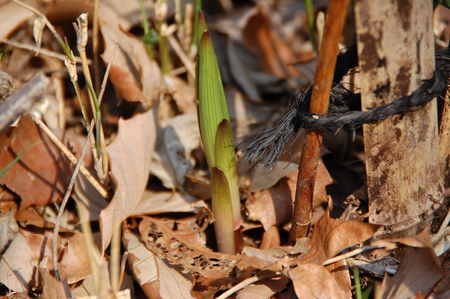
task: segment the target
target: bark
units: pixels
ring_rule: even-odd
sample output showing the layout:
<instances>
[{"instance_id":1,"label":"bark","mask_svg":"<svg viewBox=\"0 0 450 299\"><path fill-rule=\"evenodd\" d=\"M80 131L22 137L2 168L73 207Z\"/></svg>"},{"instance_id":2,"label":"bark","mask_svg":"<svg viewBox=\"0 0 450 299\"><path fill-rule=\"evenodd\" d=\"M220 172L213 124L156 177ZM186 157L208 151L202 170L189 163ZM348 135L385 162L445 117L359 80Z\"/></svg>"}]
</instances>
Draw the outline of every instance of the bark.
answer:
<instances>
[{"instance_id":1,"label":"bark","mask_svg":"<svg viewBox=\"0 0 450 299\"><path fill-rule=\"evenodd\" d=\"M439 160L438 129L436 100L419 110L403 116L395 116L379 123L364 126L364 135L369 203L369 223L385 225L385 232L399 232L404 235L413 234L424 227L431 220L433 208L442 202L442 190ZM407 95L417 88L421 80L432 77L434 69L434 44L432 18L432 1L414 0L383 0L379 1L367 0L357 0L355 5L358 51L359 56L362 104L363 109L367 109L388 103L399 97Z\"/></svg>"}]
</instances>

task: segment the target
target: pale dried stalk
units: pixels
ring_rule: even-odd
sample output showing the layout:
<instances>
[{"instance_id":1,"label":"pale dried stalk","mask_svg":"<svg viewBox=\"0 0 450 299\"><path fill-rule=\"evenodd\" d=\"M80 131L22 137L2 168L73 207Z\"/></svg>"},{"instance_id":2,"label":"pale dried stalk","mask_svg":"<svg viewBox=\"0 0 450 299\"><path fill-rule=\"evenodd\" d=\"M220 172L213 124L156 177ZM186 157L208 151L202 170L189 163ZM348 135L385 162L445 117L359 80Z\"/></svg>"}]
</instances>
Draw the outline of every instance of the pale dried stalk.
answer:
<instances>
[{"instance_id":1,"label":"pale dried stalk","mask_svg":"<svg viewBox=\"0 0 450 299\"><path fill-rule=\"evenodd\" d=\"M8 44L14 47L21 49L28 50L34 52L38 52L39 50L39 54L47 55L48 56L64 61L67 57L65 55L45 49L36 47L37 46L22 43L14 41L8 39L0 38L0 42L3 43ZM77 63L81 63L81 58L77 56L72 57ZM91 59L87 59L87 64L92 64L92 60Z\"/></svg>"},{"instance_id":2,"label":"pale dried stalk","mask_svg":"<svg viewBox=\"0 0 450 299\"><path fill-rule=\"evenodd\" d=\"M93 27L92 31L93 51L94 69L95 87L95 91L98 92L99 90L100 75L99 58L99 19L98 15L99 7L99 0L94 0L94 6Z\"/></svg>"},{"instance_id":3,"label":"pale dried stalk","mask_svg":"<svg viewBox=\"0 0 450 299\"><path fill-rule=\"evenodd\" d=\"M101 118L100 111L98 111L99 107L96 102L94 91L89 88L89 92L88 93L93 116L97 130L97 138L91 137L101 150L99 152L96 147L92 146L93 155L95 164L94 167L99 177L101 182L105 183L108 172L108 161L105 142L104 135L100 120ZM88 18L86 13L82 13L77 19L77 24L73 23L77 36L77 46L82 62L83 73L84 73L88 85L92 86L92 80L87 62L86 47L88 40Z\"/></svg>"},{"instance_id":4,"label":"pale dried stalk","mask_svg":"<svg viewBox=\"0 0 450 299\"><path fill-rule=\"evenodd\" d=\"M185 52L189 52L192 41L192 28L194 9L192 3L187 3L185 7L184 29L184 37L181 41L182 46Z\"/></svg>"},{"instance_id":5,"label":"pale dried stalk","mask_svg":"<svg viewBox=\"0 0 450 299\"><path fill-rule=\"evenodd\" d=\"M195 69L194 65L187 55L185 53L180 45L176 39L173 35L166 36L169 43L172 47L173 49L185 66L190 76L191 75L194 79L195 77Z\"/></svg>"},{"instance_id":6,"label":"pale dried stalk","mask_svg":"<svg viewBox=\"0 0 450 299\"><path fill-rule=\"evenodd\" d=\"M76 165L78 161L76 158L67 148L40 119L38 116L32 116L33 120L40 128L54 143L69 160L72 164ZM80 166L80 171L92 185L99 193L99 194L105 198L109 197L108 191L94 178L84 166Z\"/></svg>"},{"instance_id":7,"label":"pale dried stalk","mask_svg":"<svg viewBox=\"0 0 450 299\"><path fill-rule=\"evenodd\" d=\"M85 124L88 130L89 128L88 116L85 105L78 82L78 78L75 61L72 60L66 57L65 61L65 65L68 71L70 79L73 85L76 92L77 97L79 101L83 117Z\"/></svg>"},{"instance_id":8,"label":"pale dried stalk","mask_svg":"<svg viewBox=\"0 0 450 299\"><path fill-rule=\"evenodd\" d=\"M74 28L76 32L77 38L77 49L80 54L83 73L88 81L92 84L93 83L91 77L89 67L87 63L86 47L88 40L88 20L87 13L82 13L77 19L77 23L73 23ZM89 96L92 112L95 121L96 117L95 105L94 101L93 96L89 90L88 94Z\"/></svg>"},{"instance_id":9,"label":"pale dried stalk","mask_svg":"<svg viewBox=\"0 0 450 299\"><path fill-rule=\"evenodd\" d=\"M372 250L386 248L383 246L367 246L359 248L358 248L349 252L340 255L329 259L322 263L323 266L326 266L337 262L343 260L357 255L367 251L371 251Z\"/></svg>"},{"instance_id":10,"label":"pale dried stalk","mask_svg":"<svg viewBox=\"0 0 450 299\"><path fill-rule=\"evenodd\" d=\"M83 237L85 244L91 270L94 282L97 295L97 298L106 299L108 298L109 286L104 286L102 282L106 280L101 280L100 271L104 272L105 262L102 258L102 256L94 243L93 239L93 235L89 221L87 209L84 205L77 204L77 209L80 220L81 228L82 226Z\"/></svg>"},{"instance_id":11,"label":"pale dried stalk","mask_svg":"<svg viewBox=\"0 0 450 299\"><path fill-rule=\"evenodd\" d=\"M110 58L102 83L101 88L98 99L99 105L101 105L103 97L110 71L113 61L117 52L119 48L119 44L116 44L116 45Z\"/></svg>"},{"instance_id":12,"label":"pale dried stalk","mask_svg":"<svg viewBox=\"0 0 450 299\"><path fill-rule=\"evenodd\" d=\"M88 138L87 138L79 159L76 165L70 181L61 204L56 221L54 231L52 243L52 256L55 276L58 281L61 281L59 270L58 257L57 251L58 247L58 237L61 224L62 217L64 213L65 207L71 194L77 177L83 160L87 150L89 143L89 138L92 134L93 130L93 122L92 120L90 129L88 133Z\"/></svg>"},{"instance_id":13,"label":"pale dried stalk","mask_svg":"<svg viewBox=\"0 0 450 299\"><path fill-rule=\"evenodd\" d=\"M268 274L259 275L245 279L222 294L218 297L215 299L225 299L229 297L235 293L251 284L263 279L273 277L273 273L266 273Z\"/></svg>"}]
</instances>

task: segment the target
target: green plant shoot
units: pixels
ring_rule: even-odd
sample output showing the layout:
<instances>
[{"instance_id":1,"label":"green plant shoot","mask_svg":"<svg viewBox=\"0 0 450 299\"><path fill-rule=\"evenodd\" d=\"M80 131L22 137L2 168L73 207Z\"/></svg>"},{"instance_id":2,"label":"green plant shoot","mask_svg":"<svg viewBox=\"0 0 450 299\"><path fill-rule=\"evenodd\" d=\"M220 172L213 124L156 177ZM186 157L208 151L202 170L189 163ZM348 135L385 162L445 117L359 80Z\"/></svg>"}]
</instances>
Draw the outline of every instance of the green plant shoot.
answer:
<instances>
[{"instance_id":1,"label":"green plant shoot","mask_svg":"<svg viewBox=\"0 0 450 299\"><path fill-rule=\"evenodd\" d=\"M233 137L222 81L211 37L208 31L204 31L201 37L198 50L197 73L197 98L199 125L206 156L211 173L212 197L212 206L215 219L215 230L218 242L219 252L235 254L234 231L238 230L241 223L239 194ZM198 23L202 23L201 16Z\"/></svg>"}]
</instances>

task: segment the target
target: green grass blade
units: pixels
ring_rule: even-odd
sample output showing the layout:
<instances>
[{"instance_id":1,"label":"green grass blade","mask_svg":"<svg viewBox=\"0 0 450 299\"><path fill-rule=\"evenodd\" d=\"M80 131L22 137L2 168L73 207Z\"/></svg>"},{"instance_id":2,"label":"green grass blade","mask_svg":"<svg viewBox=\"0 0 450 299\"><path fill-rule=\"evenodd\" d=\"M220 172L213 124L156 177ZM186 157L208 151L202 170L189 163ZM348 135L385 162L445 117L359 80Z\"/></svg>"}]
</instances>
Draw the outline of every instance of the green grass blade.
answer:
<instances>
[{"instance_id":1,"label":"green grass blade","mask_svg":"<svg viewBox=\"0 0 450 299\"><path fill-rule=\"evenodd\" d=\"M44 141L39 141L28 147L24 150L11 162L4 168L1 170L0 171L0 180L4 175L14 164L18 162L23 155L29 150L35 146L43 142Z\"/></svg>"}]
</instances>

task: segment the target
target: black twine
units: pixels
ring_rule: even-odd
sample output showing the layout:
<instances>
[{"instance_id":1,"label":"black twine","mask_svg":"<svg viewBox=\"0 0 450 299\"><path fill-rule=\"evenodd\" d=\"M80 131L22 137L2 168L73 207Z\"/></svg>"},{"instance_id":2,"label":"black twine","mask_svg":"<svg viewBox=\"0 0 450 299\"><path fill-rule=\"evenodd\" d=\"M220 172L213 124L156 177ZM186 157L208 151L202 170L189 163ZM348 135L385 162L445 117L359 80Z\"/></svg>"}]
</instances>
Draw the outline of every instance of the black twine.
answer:
<instances>
[{"instance_id":1,"label":"black twine","mask_svg":"<svg viewBox=\"0 0 450 299\"><path fill-rule=\"evenodd\" d=\"M344 128L354 129L366 123L372 123L380 121L397 114L403 114L418 110L444 92L447 87L447 78L449 78L450 69L447 62L450 58L450 52L448 48L436 52L436 68L433 78L422 81L419 87L410 95L399 98L386 105L374 108L368 111L360 111L360 93L354 93L342 86L340 82L344 76L357 67L357 56L356 47L349 47L345 53L338 56L329 105L328 114L322 117L316 114L309 113L309 109L312 90L312 85L307 92L300 95L297 105L292 109L272 127L259 133L243 150L247 165L256 166L261 163L267 168L273 168L276 164L286 143L295 139L301 129L308 129L321 130L327 133L335 133Z\"/></svg>"}]
</instances>

